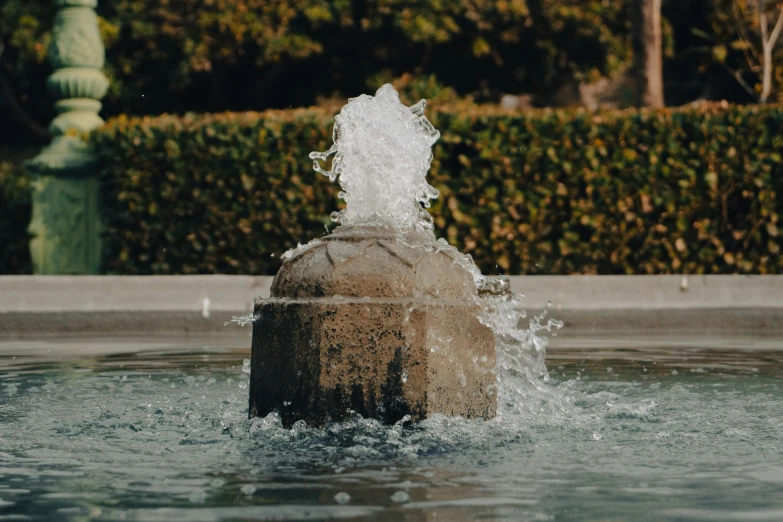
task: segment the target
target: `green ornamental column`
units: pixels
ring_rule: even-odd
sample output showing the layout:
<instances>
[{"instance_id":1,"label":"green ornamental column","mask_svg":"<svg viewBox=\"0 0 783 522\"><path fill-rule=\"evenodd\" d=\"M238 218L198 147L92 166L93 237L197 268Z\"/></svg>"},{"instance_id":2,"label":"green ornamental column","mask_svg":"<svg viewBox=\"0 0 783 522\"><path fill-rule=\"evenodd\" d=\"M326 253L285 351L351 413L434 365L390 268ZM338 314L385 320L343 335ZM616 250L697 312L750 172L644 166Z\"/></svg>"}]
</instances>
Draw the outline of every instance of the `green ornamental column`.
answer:
<instances>
[{"instance_id":1,"label":"green ornamental column","mask_svg":"<svg viewBox=\"0 0 783 522\"><path fill-rule=\"evenodd\" d=\"M47 80L47 86L56 99L55 108L58 114L49 126L54 135L53 142L26 165L33 174L33 215L29 230L34 236L30 245L35 274L93 274L99 272L101 265L101 228L99 210L99 189L95 156L85 138L86 134L102 125L104 121L97 115L101 108L100 99L106 94L109 82L101 70L104 65L105 53L98 27L98 21L95 11L97 0L54 0L58 7L49 52L49 58L54 70Z\"/></svg>"}]
</instances>

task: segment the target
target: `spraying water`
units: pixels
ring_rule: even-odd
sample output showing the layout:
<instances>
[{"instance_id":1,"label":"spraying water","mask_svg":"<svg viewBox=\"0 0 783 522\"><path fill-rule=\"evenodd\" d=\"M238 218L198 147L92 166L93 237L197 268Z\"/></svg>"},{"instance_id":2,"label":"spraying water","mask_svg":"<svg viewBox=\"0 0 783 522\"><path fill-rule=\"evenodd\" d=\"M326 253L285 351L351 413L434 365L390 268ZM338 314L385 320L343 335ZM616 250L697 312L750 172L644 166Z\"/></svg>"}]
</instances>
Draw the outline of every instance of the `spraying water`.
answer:
<instances>
[{"instance_id":1,"label":"spraying water","mask_svg":"<svg viewBox=\"0 0 783 522\"><path fill-rule=\"evenodd\" d=\"M346 203L346 209L332 214L332 219L346 226L367 225L384 226L400 229L432 229L432 220L425 208L430 207L430 201L438 196L438 191L427 183L426 177L432 158L431 148L441 135L423 114L426 103L424 99L409 108L401 103L397 91L387 83L377 91L375 96L363 95L350 99L336 117L333 133L334 144L327 152L311 152L315 171L339 182L343 190L339 195ZM331 169L327 170L319 164L333 155Z\"/></svg>"}]
</instances>

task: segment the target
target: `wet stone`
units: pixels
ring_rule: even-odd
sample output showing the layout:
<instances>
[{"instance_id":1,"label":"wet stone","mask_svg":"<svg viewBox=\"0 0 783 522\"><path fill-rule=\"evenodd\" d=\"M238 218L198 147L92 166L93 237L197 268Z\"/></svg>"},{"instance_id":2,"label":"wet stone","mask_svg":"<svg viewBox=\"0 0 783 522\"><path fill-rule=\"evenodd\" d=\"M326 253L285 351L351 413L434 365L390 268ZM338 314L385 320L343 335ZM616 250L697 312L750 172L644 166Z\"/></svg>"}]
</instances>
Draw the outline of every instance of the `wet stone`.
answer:
<instances>
[{"instance_id":1,"label":"wet stone","mask_svg":"<svg viewBox=\"0 0 783 522\"><path fill-rule=\"evenodd\" d=\"M330 420L340 420L354 412L392 424L409 414L414 421L436 414L488 419L496 415L495 337L492 330L478 321L477 289L466 268L433 247L434 237L407 237L384 230L350 228L325 237L321 243L287 259L274 281L272 298L256 300L253 331L250 394L250 416L264 416L276 410L287 427L302 419L309 425L321 425ZM352 270L341 270L348 263Z\"/></svg>"}]
</instances>

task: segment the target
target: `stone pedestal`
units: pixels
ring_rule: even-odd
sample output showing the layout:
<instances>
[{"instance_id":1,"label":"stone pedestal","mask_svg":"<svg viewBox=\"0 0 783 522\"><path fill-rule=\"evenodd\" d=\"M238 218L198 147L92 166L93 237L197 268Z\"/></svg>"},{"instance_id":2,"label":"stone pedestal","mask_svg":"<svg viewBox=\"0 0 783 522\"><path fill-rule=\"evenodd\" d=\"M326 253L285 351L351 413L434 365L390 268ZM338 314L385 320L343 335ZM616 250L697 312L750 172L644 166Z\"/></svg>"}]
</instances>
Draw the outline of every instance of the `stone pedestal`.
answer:
<instances>
[{"instance_id":1,"label":"stone pedestal","mask_svg":"<svg viewBox=\"0 0 783 522\"><path fill-rule=\"evenodd\" d=\"M404 234L384 229L357 227L346 229L340 228L319 242L302 248L285 261L272 286L272 298L256 301L253 335L250 398L251 417L278 411L287 426L302 418L311 426L344 418L351 410L393 424L408 414L415 421L437 413L474 418L492 418L496 411L495 340L493 332L478 321L479 308L473 277L452 250L435 242L432 234L414 233Z\"/></svg>"}]
</instances>

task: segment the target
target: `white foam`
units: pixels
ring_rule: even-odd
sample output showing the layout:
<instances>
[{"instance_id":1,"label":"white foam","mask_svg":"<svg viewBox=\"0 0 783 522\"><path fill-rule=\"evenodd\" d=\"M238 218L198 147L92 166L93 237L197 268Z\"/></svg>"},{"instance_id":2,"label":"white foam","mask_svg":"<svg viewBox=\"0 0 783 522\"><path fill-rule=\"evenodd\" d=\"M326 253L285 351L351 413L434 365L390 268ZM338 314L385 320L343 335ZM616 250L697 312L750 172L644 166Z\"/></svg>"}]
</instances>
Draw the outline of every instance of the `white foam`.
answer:
<instances>
[{"instance_id":1,"label":"white foam","mask_svg":"<svg viewBox=\"0 0 783 522\"><path fill-rule=\"evenodd\" d=\"M327 152L312 152L310 156L315 170L339 182L342 189L339 196L346 201L346 209L332 214L332 219L346 226L388 226L400 229L432 229L432 220L426 209L439 192L427 183L426 177L432 158L432 146L441 135L424 116L425 99L408 108L400 102L398 93L389 83L378 89L375 96L363 95L350 99L336 117L333 133L334 145ZM327 170L320 164L333 155L331 169Z\"/></svg>"}]
</instances>

